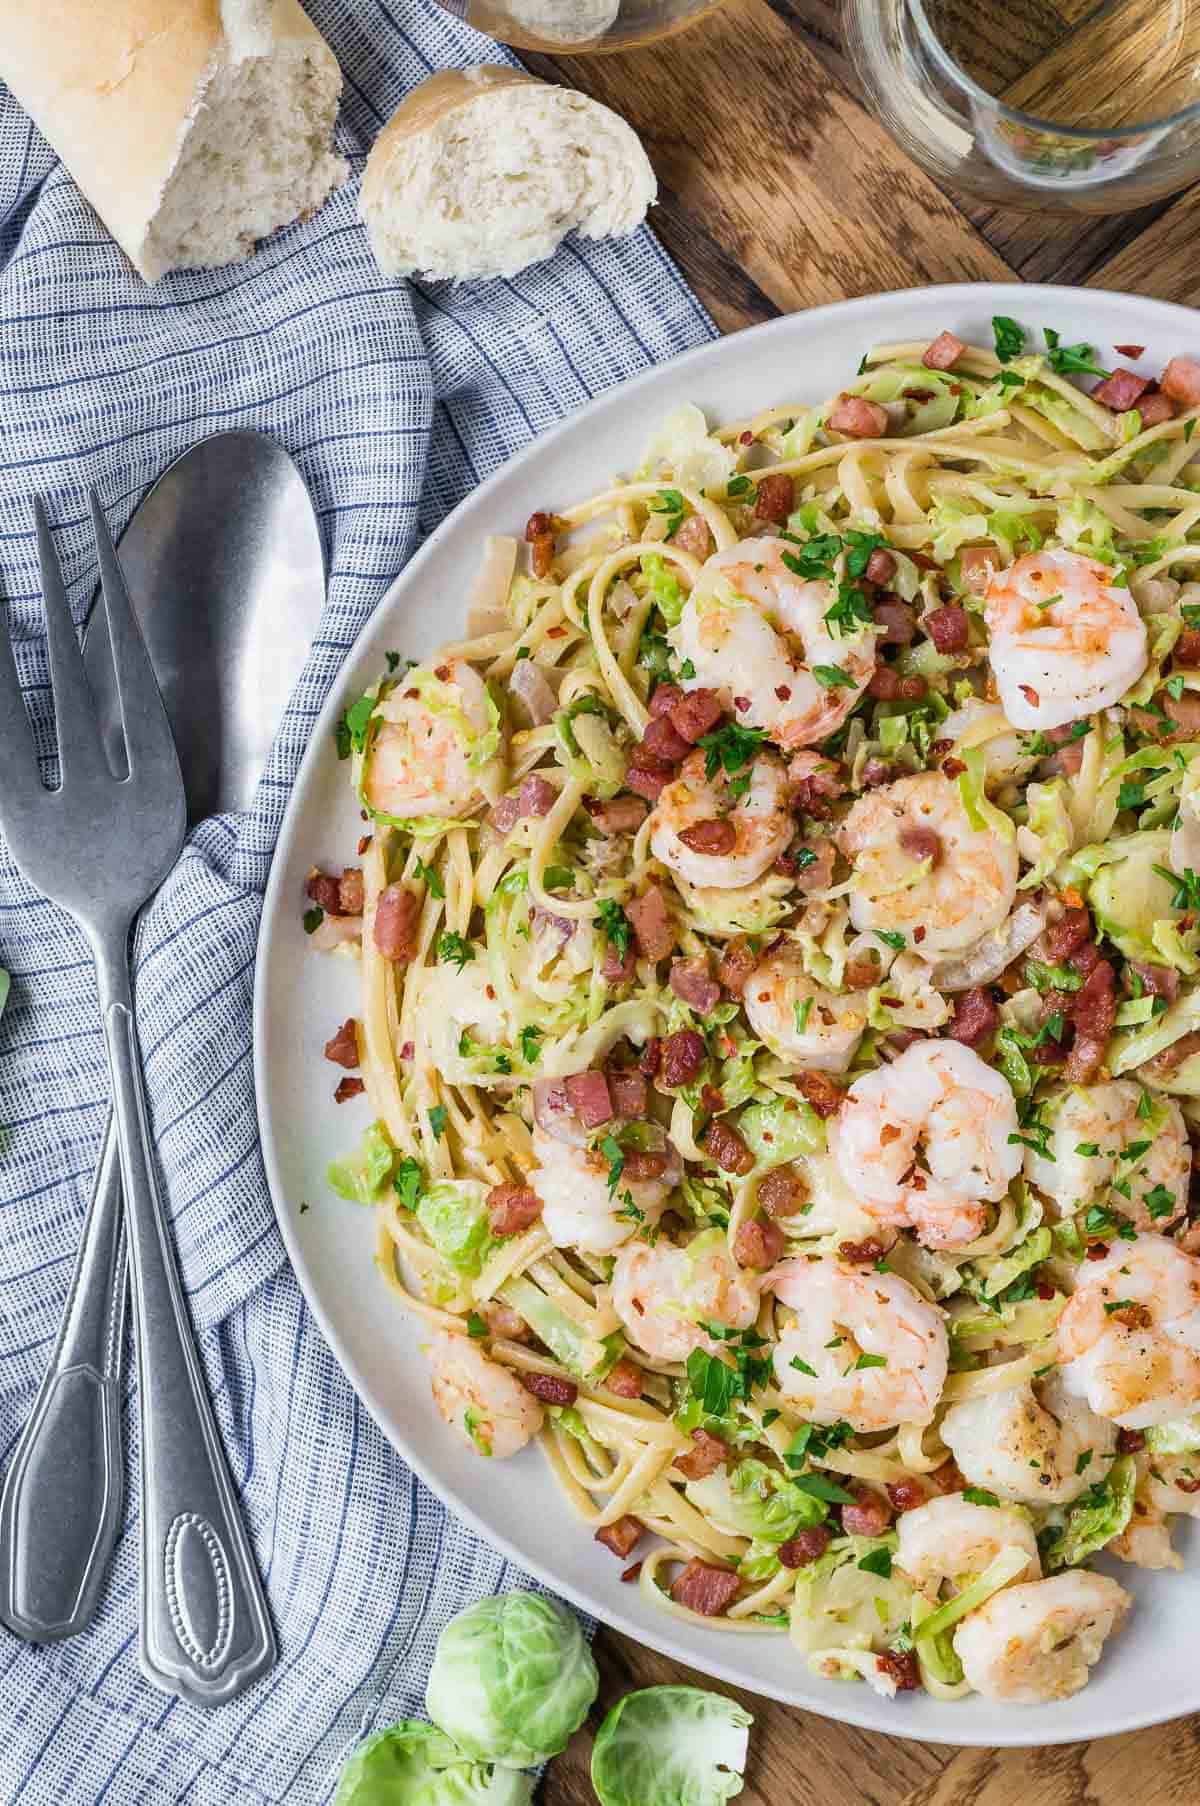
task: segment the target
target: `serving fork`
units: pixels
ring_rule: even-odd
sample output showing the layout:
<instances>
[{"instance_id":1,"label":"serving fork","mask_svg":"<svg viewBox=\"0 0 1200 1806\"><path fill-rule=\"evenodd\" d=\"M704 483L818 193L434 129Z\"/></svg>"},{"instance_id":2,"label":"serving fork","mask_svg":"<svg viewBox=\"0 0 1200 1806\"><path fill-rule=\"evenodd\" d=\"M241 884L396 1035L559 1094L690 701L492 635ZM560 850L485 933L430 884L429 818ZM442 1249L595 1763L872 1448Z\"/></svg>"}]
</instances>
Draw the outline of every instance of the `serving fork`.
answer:
<instances>
[{"instance_id":1,"label":"serving fork","mask_svg":"<svg viewBox=\"0 0 1200 1806\"><path fill-rule=\"evenodd\" d=\"M72 916L88 941L95 965L120 1158L133 1289L142 1456L140 1662L150 1681L197 1704L212 1705L234 1696L273 1664L276 1651L271 1623L204 1387L158 1186L144 1098L131 995L129 935L137 913L166 877L182 849L186 822L184 788L169 723L135 618L102 510L93 492L91 507L124 734L127 774L115 775L108 761L47 519L39 501L35 513L61 776L54 792L42 786L1 603L0 612L0 823L14 860L28 881ZM37 1597L38 1525L7 1523L0 1590L18 1624L35 1635L44 1602ZM63 1438L70 1438L72 1389L105 1386L107 1377L84 1367L41 1406L62 1412ZM63 1446L64 1476L72 1473L74 1450Z\"/></svg>"}]
</instances>

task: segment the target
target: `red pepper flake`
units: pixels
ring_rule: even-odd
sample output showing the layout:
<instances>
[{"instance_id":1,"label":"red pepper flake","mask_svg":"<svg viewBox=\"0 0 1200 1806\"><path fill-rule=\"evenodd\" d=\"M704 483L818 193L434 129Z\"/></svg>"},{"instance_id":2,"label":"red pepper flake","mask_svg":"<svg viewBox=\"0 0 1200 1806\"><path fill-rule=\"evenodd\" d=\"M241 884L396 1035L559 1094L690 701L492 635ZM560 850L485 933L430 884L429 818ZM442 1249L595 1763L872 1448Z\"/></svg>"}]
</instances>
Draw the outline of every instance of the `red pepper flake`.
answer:
<instances>
[{"instance_id":1,"label":"red pepper flake","mask_svg":"<svg viewBox=\"0 0 1200 1806\"><path fill-rule=\"evenodd\" d=\"M1112 348L1120 355L1132 359L1137 359L1143 356L1145 351L1145 346L1138 344L1117 344Z\"/></svg>"},{"instance_id":2,"label":"red pepper flake","mask_svg":"<svg viewBox=\"0 0 1200 1806\"><path fill-rule=\"evenodd\" d=\"M942 761L941 771L949 778L956 778L966 771L967 767L964 761L955 758L948 758Z\"/></svg>"},{"instance_id":3,"label":"red pepper flake","mask_svg":"<svg viewBox=\"0 0 1200 1806\"><path fill-rule=\"evenodd\" d=\"M637 1581L643 1566L643 1561L638 1561L623 1571L620 1578L623 1583L632 1583Z\"/></svg>"},{"instance_id":4,"label":"red pepper flake","mask_svg":"<svg viewBox=\"0 0 1200 1806\"><path fill-rule=\"evenodd\" d=\"M1100 1241L1089 1244L1086 1252L1086 1258L1093 1261L1097 1261L1106 1257L1109 1251L1108 1244Z\"/></svg>"},{"instance_id":5,"label":"red pepper flake","mask_svg":"<svg viewBox=\"0 0 1200 1806\"><path fill-rule=\"evenodd\" d=\"M785 702L789 700L792 692L789 686L776 686L775 693L778 699Z\"/></svg>"},{"instance_id":6,"label":"red pepper flake","mask_svg":"<svg viewBox=\"0 0 1200 1806\"><path fill-rule=\"evenodd\" d=\"M1033 687L1021 683L1018 687L1024 697L1032 708L1036 708L1040 706L1040 695Z\"/></svg>"},{"instance_id":7,"label":"red pepper flake","mask_svg":"<svg viewBox=\"0 0 1200 1806\"><path fill-rule=\"evenodd\" d=\"M357 845L357 852L360 857L369 849L373 841L373 835L365 835L359 838Z\"/></svg>"},{"instance_id":8,"label":"red pepper flake","mask_svg":"<svg viewBox=\"0 0 1200 1806\"><path fill-rule=\"evenodd\" d=\"M565 636L568 630L565 626L560 625L549 628L546 633L547 638L557 639Z\"/></svg>"},{"instance_id":9,"label":"red pepper flake","mask_svg":"<svg viewBox=\"0 0 1200 1806\"><path fill-rule=\"evenodd\" d=\"M744 446L748 446L754 444L754 435L750 430L744 430L739 438L739 443Z\"/></svg>"},{"instance_id":10,"label":"red pepper flake","mask_svg":"<svg viewBox=\"0 0 1200 1806\"><path fill-rule=\"evenodd\" d=\"M926 929L924 925L919 925L913 929L913 939L916 944L920 944L924 939L926 935Z\"/></svg>"},{"instance_id":11,"label":"red pepper flake","mask_svg":"<svg viewBox=\"0 0 1200 1806\"><path fill-rule=\"evenodd\" d=\"M341 1079L338 1084L334 1093L334 1101L339 1104L361 1094L365 1090L364 1081L360 1078L347 1076Z\"/></svg>"},{"instance_id":12,"label":"red pepper flake","mask_svg":"<svg viewBox=\"0 0 1200 1806\"><path fill-rule=\"evenodd\" d=\"M748 710L751 705L750 699L743 697L734 697L733 701L735 709L740 712L744 712Z\"/></svg>"}]
</instances>

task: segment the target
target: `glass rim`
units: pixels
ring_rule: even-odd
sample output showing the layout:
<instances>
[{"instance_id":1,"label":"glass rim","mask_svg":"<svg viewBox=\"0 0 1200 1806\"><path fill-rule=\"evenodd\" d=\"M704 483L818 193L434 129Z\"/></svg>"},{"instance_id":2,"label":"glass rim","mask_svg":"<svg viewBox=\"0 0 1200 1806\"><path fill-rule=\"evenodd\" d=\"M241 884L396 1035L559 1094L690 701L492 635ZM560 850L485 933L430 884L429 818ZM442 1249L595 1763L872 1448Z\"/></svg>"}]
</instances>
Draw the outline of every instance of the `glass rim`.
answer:
<instances>
[{"instance_id":1,"label":"glass rim","mask_svg":"<svg viewBox=\"0 0 1200 1806\"><path fill-rule=\"evenodd\" d=\"M1007 119L1039 131L1088 143L1132 140L1200 116L1200 98L1173 113L1135 125L1106 128L1064 125L1009 105L982 87L945 48L928 18L923 0L907 0L926 48L940 66L943 73L958 84L971 98L995 109Z\"/></svg>"}]
</instances>

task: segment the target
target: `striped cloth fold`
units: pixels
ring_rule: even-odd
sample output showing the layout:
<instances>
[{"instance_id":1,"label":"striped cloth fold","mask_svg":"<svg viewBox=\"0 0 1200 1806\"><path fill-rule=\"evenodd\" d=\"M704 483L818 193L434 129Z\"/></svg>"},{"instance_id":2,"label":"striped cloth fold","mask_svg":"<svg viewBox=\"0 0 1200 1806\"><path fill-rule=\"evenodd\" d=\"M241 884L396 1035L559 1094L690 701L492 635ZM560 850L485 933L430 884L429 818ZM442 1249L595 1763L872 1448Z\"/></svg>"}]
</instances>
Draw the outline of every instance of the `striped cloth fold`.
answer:
<instances>
[{"instance_id":1,"label":"striped cloth fold","mask_svg":"<svg viewBox=\"0 0 1200 1806\"><path fill-rule=\"evenodd\" d=\"M464 1603L526 1579L452 1518L408 1470L362 1409L308 1314L276 1228L258 1151L251 1072L251 986L260 901L283 808L311 725L349 647L396 570L447 511L521 445L613 383L713 335L714 327L648 230L618 244L565 244L553 260L515 279L467 286L395 285L379 276L356 218L357 179L372 138L408 89L436 68L507 56L429 0L408 0L403 16L379 0L309 0L347 75L338 139L355 177L314 219L275 235L247 264L141 284L19 107L0 89L0 578L46 778L53 782L53 730L29 497L45 496L77 618L97 582L85 488L95 483L117 531L160 471L185 448L216 429L251 426L274 435L296 459L319 513L330 574L329 604L250 812L203 823L142 923L136 993L151 1111L185 1282L218 1419L280 1635L278 1668L240 1700L208 1714L156 1692L137 1665L137 1423L126 1384L127 1520L97 1619L81 1637L36 1649L0 1630L0 1801L53 1805L254 1806L329 1800L344 1753L358 1737L420 1707L439 1628ZM0 1035L0 1463L10 1455L52 1347L88 1196L108 1092L90 957L73 925L25 885L0 842L0 962L14 977Z\"/></svg>"}]
</instances>

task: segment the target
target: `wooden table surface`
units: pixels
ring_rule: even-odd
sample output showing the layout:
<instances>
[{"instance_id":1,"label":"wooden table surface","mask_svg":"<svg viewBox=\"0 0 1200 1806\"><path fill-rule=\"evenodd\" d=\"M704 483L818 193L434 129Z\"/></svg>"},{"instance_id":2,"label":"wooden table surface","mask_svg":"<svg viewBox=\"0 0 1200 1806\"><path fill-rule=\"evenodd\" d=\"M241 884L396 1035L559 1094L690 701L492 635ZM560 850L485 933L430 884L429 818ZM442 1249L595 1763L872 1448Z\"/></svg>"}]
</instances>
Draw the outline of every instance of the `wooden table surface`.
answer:
<instances>
[{"instance_id":1,"label":"wooden table surface","mask_svg":"<svg viewBox=\"0 0 1200 1806\"><path fill-rule=\"evenodd\" d=\"M603 58L527 57L531 68L612 104L639 132L658 173L660 201L651 222L724 332L816 304L881 291L951 281L1021 280L1092 285L1190 303L1200 297L1200 189L1140 212L1088 221L1020 215L944 194L896 149L855 97L854 77L842 54L837 0L730 0L712 19L662 46ZM1092 1744L1037 1751L959 1751L859 1731L744 1694L755 1719L743 1806L1083 1806L1200 1806L1200 1719ZM551 1765L543 1791L544 1806L595 1806L587 1771L592 1737L610 1703L633 1686L702 1678L604 1629L596 1640L604 1687L593 1714L564 1756ZM1012 82L1027 71L1042 34L1054 33L1054 0L1006 0L994 51Z\"/></svg>"}]
</instances>

